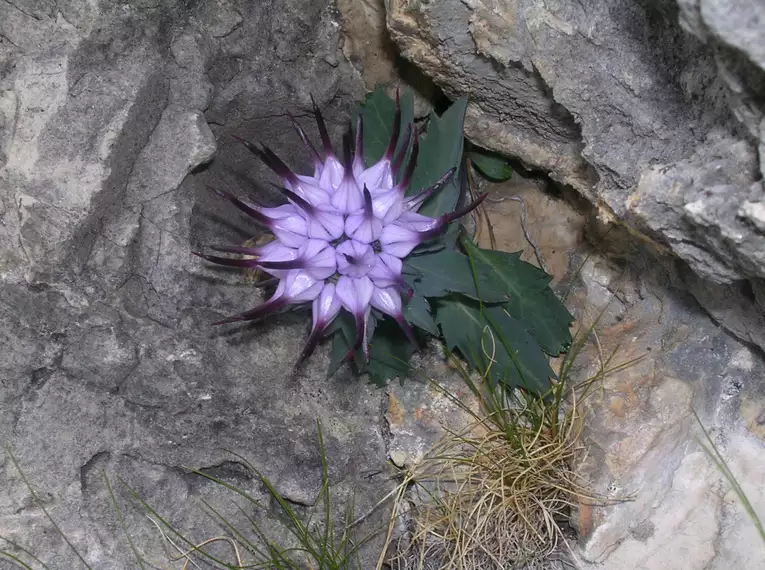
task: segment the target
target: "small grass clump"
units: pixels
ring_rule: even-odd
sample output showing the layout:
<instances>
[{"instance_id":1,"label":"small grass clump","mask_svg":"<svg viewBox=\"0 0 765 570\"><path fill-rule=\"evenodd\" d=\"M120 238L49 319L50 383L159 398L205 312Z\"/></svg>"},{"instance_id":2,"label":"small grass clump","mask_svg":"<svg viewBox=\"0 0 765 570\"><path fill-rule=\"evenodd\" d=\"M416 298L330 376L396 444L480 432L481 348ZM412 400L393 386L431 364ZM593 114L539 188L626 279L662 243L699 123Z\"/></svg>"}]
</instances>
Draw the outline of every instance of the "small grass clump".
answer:
<instances>
[{"instance_id":1,"label":"small grass clump","mask_svg":"<svg viewBox=\"0 0 765 570\"><path fill-rule=\"evenodd\" d=\"M206 508L225 529L229 536L213 537L198 545L185 536L158 513L132 489L127 488L148 512L164 539L178 551L177 559L185 560L182 570L197 566L194 560L206 562L210 567L231 570L257 569L270 570L362 570L359 552L362 546L375 536L374 531L358 541L354 540L354 531L357 523L354 519L354 503L350 500L341 525L335 524L330 494L331 490L326 453L320 424L317 420L318 441L322 467L322 484L312 513L306 518L301 517L268 479L239 454L231 453L250 470L263 485L276 508L272 509L242 489L208 473L192 469L190 471L223 487L244 501L245 505L270 514L273 521L289 534L288 544L273 539L273 529L265 528L246 512L245 507L237 506L249 523L248 528L238 527L207 501L201 500ZM209 544L226 541L232 547L235 562L221 560L207 549Z\"/></svg>"},{"instance_id":2,"label":"small grass clump","mask_svg":"<svg viewBox=\"0 0 765 570\"><path fill-rule=\"evenodd\" d=\"M575 470L575 464L584 451L581 436L584 418L581 403L595 382L635 362L612 365L616 351L606 358L601 356L599 369L592 377L576 386L568 385L574 360L594 331L593 326L582 335L577 335L571 350L561 360L557 381L546 395L540 396L518 390L510 391L479 378L474 379L456 359L452 358L459 373L478 401L479 409L475 410L437 383L432 384L463 409L470 417L470 425L459 431L450 431L419 461L404 473L394 510L399 515L409 514L409 536L398 544L393 566L396 570L486 570L516 568L541 568L560 547L571 508L579 504L592 504L601 500L588 491L585 483ZM389 543L393 534L391 525L388 536Z\"/></svg>"}]
</instances>

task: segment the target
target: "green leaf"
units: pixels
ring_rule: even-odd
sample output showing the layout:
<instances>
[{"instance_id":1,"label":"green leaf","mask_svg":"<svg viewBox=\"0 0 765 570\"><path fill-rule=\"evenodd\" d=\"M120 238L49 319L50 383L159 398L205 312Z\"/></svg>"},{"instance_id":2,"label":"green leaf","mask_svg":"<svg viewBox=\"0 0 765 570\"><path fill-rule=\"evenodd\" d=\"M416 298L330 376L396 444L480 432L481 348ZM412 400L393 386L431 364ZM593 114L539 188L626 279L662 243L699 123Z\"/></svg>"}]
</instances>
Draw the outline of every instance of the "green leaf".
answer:
<instances>
[{"instance_id":1,"label":"green leaf","mask_svg":"<svg viewBox=\"0 0 765 570\"><path fill-rule=\"evenodd\" d=\"M370 315L368 326L370 342L370 361L365 363L362 349L357 350L354 355L354 361L360 373L369 373L370 381L379 386L383 386L390 380L396 377L404 378L409 370L409 362L414 350L395 322L387 318L379 320ZM355 342L355 325L352 315L343 311L334 321L336 329L334 334L330 358L329 376L335 373L342 364L344 358Z\"/></svg>"},{"instance_id":2,"label":"green leaf","mask_svg":"<svg viewBox=\"0 0 765 570\"><path fill-rule=\"evenodd\" d=\"M415 348L408 341L396 323L391 319L387 318L377 323L377 328L373 340L370 344L370 360L363 371L369 373L370 381L379 386L383 386L391 379L399 377L402 384L410 369L409 363Z\"/></svg>"},{"instance_id":3,"label":"green leaf","mask_svg":"<svg viewBox=\"0 0 765 570\"><path fill-rule=\"evenodd\" d=\"M503 302L509 300L503 283L494 278L491 267L479 261L474 262L475 268L475 275L469 257L457 251L445 249L434 253L407 258L404 262L403 273L416 276L412 285L417 295L424 297L441 297L454 292L464 294L474 299L480 299L486 303ZM476 277L478 282L478 287L476 287ZM407 281L411 283L411 276Z\"/></svg>"},{"instance_id":4,"label":"green leaf","mask_svg":"<svg viewBox=\"0 0 765 570\"><path fill-rule=\"evenodd\" d=\"M500 281L509 299L504 307L513 318L523 323L523 325L547 354L556 356L569 347L572 339L569 327L574 319L549 286L551 276L535 266L521 260L519 253L509 253L478 248L469 238L463 238L461 242L469 257L491 271L495 281Z\"/></svg>"},{"instance_id":5,"label":"green leaf","mask_svg":"<svg viewBox=\"0 0 765 570\"><path fill-rule=\"evenodd\" d=\"M526 331L522 323L511 317L500 307L483 307L477 302L460 295L454 295L435 301L436 318L448 347L459 351L472 367L487 378L495 385L498 381L511 388L521 387L539 394L545 393L549 389L550 381L555 375L545 355L537 343Z\"/></svg>"},{"instance_id":6,"label":"green leaf","mask_svg":"<svg viewBox=\"0 0 765 570\"><path fill-rule=\"evenodd\" d=\"M461 98L453 103L440 117L433 112L429 118L426 133L419 135L419 156L409 189L409 195L433 184L451 168L461 168L464 141L463 125L467 102L467 98ZM390 139L395 108L395 102L385 94L382 88L378 87L375 91L369 94L364 101L353 113L353 125L360 112L364 123L364 139L363 143L365 163L370 166L378 161L384 153ZM457 203L460 193L460 177L456 173L450 181L423 204L419 211L424 215L436 217L453 210ZM407 89L402 92L400 99L402 118L402 127L397 145L399 151L406 140L407 127L413 120L413 97L411 91Z\"/></svg>"},{"instance_id":7,"label":"green leaf","mask_svg":"<svg viewBox=\"0 0 765 570\"><path fill-rule=\"evenodd\" d=\"M463 125L467 104L467 98L459 98L440 117L432 113L429 120L427 131L419 138L419 153L417 166L414 172L410 189L410 194L433 184L451 168L461 168L464 140ZM444 186L422 205L418 212L424 215L434 217L453 211L457 204L460 193L460 177L458 171Z\"/></svg>"},{"instance_id":8,"label":"green leaf","mask_svg":"<svg viewBox=\"0 0 765 570\"><path fill-rule=\"evenodd\" d=\"M408 323L425 331L436 337L440 336L439 330L430 310L430 306L427 300L423 297L417 296L413 296L406 304L404 308L404 317Z\"/></svg>"},{"instance_id":9,"label":"green leaf","mask_svg":"<svg viewBox=\"0 0 765 570\"><path fill-rule=\"evenodd\" d=\"M345 356L352 347L355 336L353 321L351 315L345 312L341 312L331 324L327 334L332 334L332 344L330 354L330 362L328 370L328 377L333 376L343 363Z\"/></svg>"},{"instance_id":10,"label":"green leaf","mask_svg":"<svg viewBox=\"0 0 765 570\"><path fill-rule=\"evenodd\" d=\"M468 153L468 157L474 167L483 175L487 178L494 181L504 181L509 179L513 173L512 169L505 158L498 154L483 150L473 150Z\"/></svg>"},{"instance_id":11,"label":"green leaf","mask_svg":"<svg viewBox=\"0 0 765 570\"><path fill-rule=\"evenodd\" d=\"M382 87L377 87L372 93L368 94L364 102L355 109L352 115L352 123L355 137L356 118L361 112L363 123L363 151L365 163L368 167L379 161L387 148L391 137L395 110L395 101L386 95ZM397 144L397 151L406 142L407 126L413 122L414 117L413 96L411 90L407 89L400 94L401 119L402 125Z\"/></svg>"}]
</instances>

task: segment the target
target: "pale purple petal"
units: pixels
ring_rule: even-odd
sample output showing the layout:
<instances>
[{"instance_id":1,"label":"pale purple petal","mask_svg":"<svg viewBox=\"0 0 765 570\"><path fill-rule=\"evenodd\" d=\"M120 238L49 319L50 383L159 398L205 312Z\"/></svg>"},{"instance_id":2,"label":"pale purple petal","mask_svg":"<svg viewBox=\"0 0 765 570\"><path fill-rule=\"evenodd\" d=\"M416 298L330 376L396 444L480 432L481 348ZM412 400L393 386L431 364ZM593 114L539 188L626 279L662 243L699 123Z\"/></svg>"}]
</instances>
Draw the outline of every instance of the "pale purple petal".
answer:
<instances>
[{"instance_id":1,"label":"pale purple petal","mask_svg":"<svg viewBox=\"0 0 765 570\"><path fill-rule=\"evenodd\" d=\"M298 248L304 244L307 239L308 229L307 223L303 217L297 214L272 221L268 226L270 230L283 245L294 248Z\"/></svg>"},{"instance_id":2,"label":"pale purple petal","mask_svg":"<svg viewBox=\"0 0 765 570\"><path fill-rule=\"evenodd\" d=\"M382 220L384 224L390 223L399 218L403 211L404 193L397 188L393 188L384 192L380 192L373 198L373 210L376 217Z\"/></svg>"},{"instance_id":3,"label":"pale purple petal","mask_svg":"<svg viewBox=\"0 0 765 570\"><path fill-rule=\"evenodd\" d=\"M403 211L395 221L395 224L417 232L425 232L431 230L439 225L441 222L440 218L432 218L415 212Z\"/></svg>"},{"instance_id":4,"label":"pale purple petal","mask_svg":"<svg viewBox=\"0 0 765 570\"><path fill-rule=\"evenodd\" d=\"M374 286L368 277L354 278L346 276L341 276L338 280L336 286L336 294L344 308L355 316L364 314L368 307L374 290Z\"/></svg>"},{"instance_id":5,"label":"pale purple petal","mask_svg":"<svg viewBox=\"0 0 765 570\"><path fill-rule=\"evenodd\" d=\"M345 173L345 169L341 162L333 155L329 155L325 160L324 168L319 179L319 186L330 194L333 194L343 180Z\"/></svg>"},{"instance_id":6,"label":"pale purple petal","mask_svg":"<svg viewBox=\"0 0 765 570\"><path fill-rule=\"evenodd\" d=\"M394 288L382 288L374 287L370 300L371 305L375 308L388 315L395 317L402 315L402 303L400 295Z\"/></svg>"},{"instance_id":7,"label":"pale purple petal","mask_svg":"<svg viewBox=\"0 0 765 570\"><path fill-rule=\"evenodd\" d=\"M339 213L346 214L354 213L362 209L364 204L361 190L356 181L352 176L345 176L341 182L337 187L331 198L331 204L337 209Z\"/></svg>"},{"instance_id":8,"label":"pale purple petal","mask_svg":"<svg viewBox=\"0 0 765 570\"><path fill-rule=\"evenodd\" d=\"M311 239L304 246L300 248L299 257L305 261L305 271L313 278L319 280L323 280L328 278L336 272L336 256L334 248L326 242L321 240Z\"/></svg>"},{"instance_id":9,"label":"pale purple petal","mask_svg":"<svg viewBox=\"0 0 765 570\"><path fill-rule=\"evenodd\" d=\"M309 222L309 233L310 237L320 237L323 233L325 241L332 241L340 238L344 232L345 222L342 215L335 210L330 204L321 204L315 210Z\"/></svg>"},{"instance_id":10,"label":"pale purple petal","mask_svg":"<svg viewBox=\"0 0 765 570\"><path fill-rule=\"evenodd\" d=\"M383 225L382 221L373 215L370 219L364 212L358 212L347 217L345 223L345 232L351 239L366 243L370 243L378 239L382 231Z\"/></svg>"},{"instance_id":11,"label":"pale purple petal","mask_svg":"<svg viewBox=\"0 0 765 570\"><path fill-rule=\"evenodd\" d=\"M312 314L313 320L311 332L304 348L295 365L296 370L314 350L321 336L328 326L340 312L342 306L339 300L335 294L335 285L332 283L327 283L323 287L318 297L313 301L312 308Z\"/></svg>"},{"instance_id":12,"label":"pale purple petal","mask_svg":"<svg viewBox=\"0 0 765 570\"><path fill-rule=\"evenodd\" d=\"M372 294L370 301L371 306L394 318L414 346L419 346L411 328L406 321L403 315L401 296L397 290L393 287L385 288L379 288L375 287Z\"/></svg>"},{"instance_id":13,"label":"pale purple petal","mask_svg":"<svg viewBox=\"0 0 765 570\"><path fill-rule=\"evenodd\" d=\"M323 288L319 296L314 300L313 309L313 323L314 328L324 328L331 323L341 310L342 304L336 294L336 286L332 283L326 283Z\"/></svg>"},{"instance_id":14,"label":"pale purple petal","mask_svg":"<svg viewBox=\"0 0 765 570\"><path fill-rule=\"evenodd\" d=\"M275 240L258 247L259 261L284 261L296 259L298 256L298 249L294 248L288 247L276 240Z\"/></svg>"},{"instance_id":15,"label":"pale purple petal","mask_svg":"<svg viewBox=\"0 0 765 570\"><path fill-rule=\"evenodd\" d=\"M401 274L403 265L402 260L387 253L382 252L376 255L375 263L368 275L376 287L388 287L400 284L402 280Z\"/></svg>"},{"instance_id":16,"label":"pale purple petal","mask_svg":"<svg viewBox=\"0 0 765 570\"><path fill-rule=\"evenodd\" d=\"M365 170L357 177L357 181L360 187L367 186L374 197L380 193L393 187L393 175L390 160L383 158L378 162Z\"/></svg>"},{"instance_id":17,"label":"pale purple petal","mask_svg":"<svg viewBox=\"0 0 765 570\"><path fill-rule=\"evenodd\" d=\"M394 223L389 224L384 227L379 240L383 252L399 258L403 258L410 254L412 250L425 240L433 237L410 229Z\"/></svg>"},{"instance_id":18,"label":"pale purple petal","mask_svg":"<svg viewBox=\"0 0 765 570\"><path fill-rule=\"evenodd\" d=\"M259 269L279 279L283 279L291 268L283 266L298 259L299 254L298 249L286 247L277 240L274 240L261 248L262 254L257 260ZM262 264L276 263L276 267L267 267Z\"/></svg>"},{"instance_id":19,"label":"pale purple petal","mask_svg":"<svg viewBox=\"0 0 765 570\"><path fill-rule=\"evenodd\" d=\"M320 293L324 285L323 281L316 280L302 270L294 270L287 273L282 282L285 285L284 294L289 303L300 303L314 300Z\"/></svg>"},{"instance_id":20,"label":"pale purple petal","mask_svg":"<svg viewBox=\"0 0 765 570\"><path fill-rule=\"evenodd\" d=\"M373 249L369 244L365 244L354 240L348 240L338 245L336 249L337 270L340 274L355 278L359 278L367 275L374 266L375 262L375 254Z\"/></svg>"},{"instance_id":21,"label":"pale purple petal","mask_svg":"<svg viewBox=\"0 0 765 570\"><path fill-rule=\"evenodd\" d=\"M346 355L346 359L350 359L356 349L363 346L365 356L368 360L368 344L366 340L367 333L366 329L368 317L371 310L369 303L375 288L369 278L365 277L356 279L341 275L336 286L336 294L345 309L353 314L356 325L356 342Z\"/></svg>"},{"instance_id":22,"label":"pale purple petal","mask_svg":"<svg viewBox=\"0 0 765 570\"><path fill-rule=\"evenodd\" d=\"M345 232L347 236L354 240L366 243L370 243L378 239L382 230L383 222L375 216L373 200L371 194L365 185L363 192L364 202L364 207L363 211L352 214L346 219L345 226Z\"/></svg>"},{"instance_id":23,"label":"pale purple petal","mask_svg":"<svg viewBox=\"0 0 765 570\"><path fill-rule=\"evenodd\" d=\"M285 186L313 205L325 204L330 202L330 195L325 188L320 183L320 179L302 175L297 175L298 182L293 184L285 181Z\"/></svg>"}]
</instances>

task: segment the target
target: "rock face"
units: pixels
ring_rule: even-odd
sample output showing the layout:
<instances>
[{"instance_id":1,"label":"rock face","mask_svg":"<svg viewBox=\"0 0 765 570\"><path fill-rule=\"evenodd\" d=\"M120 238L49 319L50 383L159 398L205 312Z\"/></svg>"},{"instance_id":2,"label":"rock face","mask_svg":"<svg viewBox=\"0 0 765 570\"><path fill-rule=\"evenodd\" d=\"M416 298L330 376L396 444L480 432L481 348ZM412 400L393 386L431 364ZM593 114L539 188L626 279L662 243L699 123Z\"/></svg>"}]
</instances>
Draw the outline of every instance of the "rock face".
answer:
<instances>
[{"instance_id":1,"label":"rock face","mask_svg":"<svg viewBox=\"0 0 765 570\"><path fill-rule=\"evenodd\" d=\"M530 0L448 0L441 2L391 0L387 15L388 29L403 53L451 96L470 96L466 133L477 144L517 158L576 189L598 207L602 216L625 222L672 253L705 281L690 286L699 301L728 328L765 348L763 330L740 330L754 323L730 322L730 312L707 300L722 295L729 286L748 280L756 291L765 273L765 224L763 220L763 121L765 6L754 1L684 0L675 4L648 0L612 0L596 3ZM751 294L743 312L762 314L762 306Z\"/></svg>"},{"instance_id":2,"label":"rock face","mask_svg":"<svg viewBox=\"0 0 765 570\"><path fill-rule=\"evenodd\" d=\"M241 216L210 197L206 184L272 197L266 190L269 173L231 139L231 133L264 140L295 166L308 166L285 112L303 113L312 93L329 118L333 137L344 128L350 105L363 94L362 81L341 55L339 25L329 2L206 1L202 2L58 3L19 0L0 3L0 346L0 433L48 511L92 567L120 569L137 567L112 509L103 474L108 474L134 541L153 563L170 564L162 537L118 480L119 476L198 543L221 533L219 524L205 515L199 499L205 497L239 522L245 522L220 488L185 473L183 466L200 467L265 499L263 486L226 449L239 453L265 473L298 510L312 504L319 489L321 472L314 421L322 420L332 479L338 490L340 509L354 488L359 512L385 495L382 394L346 376L326 382L326 360L319 355L300 375L290 373L308 326L303 317L286 315L262 327L218 331L208 325L214 319L261 303L261 293L237 273L214 270L188 253L202 244L243 242L257 231ZM5 453L0 461L0 535L28 548L53 568L76 568L80 564L39 509Z\"/></svg>"}]
</instances>

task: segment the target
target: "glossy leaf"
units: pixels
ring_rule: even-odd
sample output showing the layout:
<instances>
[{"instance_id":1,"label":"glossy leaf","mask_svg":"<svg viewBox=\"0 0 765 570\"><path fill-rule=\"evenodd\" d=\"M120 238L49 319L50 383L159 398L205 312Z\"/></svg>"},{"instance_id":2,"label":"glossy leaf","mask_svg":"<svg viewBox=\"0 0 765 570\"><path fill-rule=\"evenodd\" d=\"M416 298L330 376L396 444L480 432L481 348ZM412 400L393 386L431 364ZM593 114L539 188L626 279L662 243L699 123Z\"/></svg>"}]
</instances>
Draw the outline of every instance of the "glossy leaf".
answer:
<instances>
[{"instance_id":1,"label":"glossy leaf","mask_svg":"<svg viewBox=\"0 0 765 570\"><path fill-rule=\"evenodd\" d=\"M539 394L546 392L550 385L550 379L555 377L546 356L534 339L527 333L523 324L509 316L501 307L483 307L477 302L458 295L453 295L435 301L436 318L448 347L459 351L472 367L495 383L500 382L511 388L520 387Z\"/></svg>"},{"instance_id":2,"label":"glossy leaf","mask_svg":"<svg viewBox=\"0 0 765 570\"><path fill-rule=\"evenodd\" d=\"M389 380L398 377L402 383L411 368L409 363L414 352L414 348L392 319L386 319L377 323L377 327L374 339L370 346L370 359L363 371L369 374L370 381L378 386L384 386Z\"/></svg>"},{"instance_id":3,"label":"glossy leaf","mask_svg":"<svg viewBox=\"0 0 765 570\"><path fill-rule=\"evenodd\" d=\"M416 190L427 187L434 183L450 169L455 167L461 170L464 139L463 125L467 104L467 98L459 98L440 117L432 113L425 134L419 139L419 157L410 188ZM438 191L423 204L419 212L427 216L436 217L453 210L457 205L460 194L460 170Z\"/></svg>"},{"instance_id":4,"label":"glossy leaf","mask_svg":"<svg viewBox=\"0 0 765 570\"><path fill-rule=\"evenodd\" d=\"M549 286L551 276L535 266L521 260L519 253L509 253L478 248L470 239L462 238L461 243L470 257L484 267L488 267L495 281L500 281L509 298L505 308L512 317L520 322L548 355L556 356L569 347L571 342L570 326L574 319Z\"/></svg>"},{"instance_id":5,"label":"glossy leaf","mask_svg":"<svg viewBox=\"0 0 765 570\"><path fill-rule=\"evenodd\" d=\"M505 158L498 154L482 150L473 150L467 154L472 164L483 176L493 181L505 181L512 177L513 171Z\"/></svg>"},{"instance_id":6,"label":"glossy leaf","mask_svg":"<svg viewBox=\"0 0 765 570\"><path fill-rule=\"evenodd\" d=\"M382 87L377 87L372 93L368 94L364 102L355 109L352 115L352 124L355 137L356 119L361 112L363 121L363 149L364 161L367 167L373 165L383 156L391 138L395 108L395 101L386 95ZM411 90L407 89L401 92L400 97L401 119L401 128L397 145L397 153L406 141L407 133L407 126L414 120L413 96Z\"/></svg>"},{"instance_id":7,"label":"glossy leaf","mask_svg":"<svg viewBox=\"0 0 765 570\"><path fill-rule=\"evenodd\" d=\"M424 297L418 296L413 296L406 304L404 308L404 315L406 319L410 324L423 330L434 336L439 337L439 333L438 327L432 314L430 306L428 302Z\"/></svg>"},{"instance_id":8,"label":"glossy leaf","mask_svg":"<svg viewBox=\"0 0 765 570\"><path fill-rule=\"evenodd\" d=\"M507 294L503 283L492 276L492 268L479 261L471 265L470 260L466 255L454 250L445 249L434 253L405 259L403 272L416 278L412 281L415 293L423 297L441 297L455 292L464 294L474 299L480 299L486 303L504 302L508 300ZM473 271L475 266L475 275Z\"/></svg>"}]
</instances>

